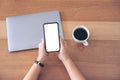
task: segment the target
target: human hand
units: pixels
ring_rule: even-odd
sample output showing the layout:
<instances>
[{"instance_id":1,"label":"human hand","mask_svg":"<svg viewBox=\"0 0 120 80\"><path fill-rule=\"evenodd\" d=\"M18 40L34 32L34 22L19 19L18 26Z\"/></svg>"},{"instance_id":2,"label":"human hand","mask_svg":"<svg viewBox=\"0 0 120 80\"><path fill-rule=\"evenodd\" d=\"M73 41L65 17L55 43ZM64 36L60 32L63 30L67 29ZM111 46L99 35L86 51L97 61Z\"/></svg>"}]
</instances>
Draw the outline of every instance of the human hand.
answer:
<instances>
[{"instance_id":1,"label":"human hand","mask_svg":"<svg viewBox=\"0 0 120 80\"><path fill-rule=\"evenodd\" d=\"M60 37L61 48L60 52L58 54L58 58L63 62L69 60L67 59L71 59L71 57L69 55L69 48L65 41L61 38Z\"/></svg>"},{"instance_id":2,"label":"human hand","mask_svg":"<svg viewBox=\"0 0 120 80\"><path fill-rule=\"evenodd\" d=\"M38 61L42 62L41 63L45 61L47 56L48 56L48 55L45 50L44 44L44 40L42 38L42 40L39 44L39 50L38 54L39 52L37 60Z\"/></svg>"}]
</instances>

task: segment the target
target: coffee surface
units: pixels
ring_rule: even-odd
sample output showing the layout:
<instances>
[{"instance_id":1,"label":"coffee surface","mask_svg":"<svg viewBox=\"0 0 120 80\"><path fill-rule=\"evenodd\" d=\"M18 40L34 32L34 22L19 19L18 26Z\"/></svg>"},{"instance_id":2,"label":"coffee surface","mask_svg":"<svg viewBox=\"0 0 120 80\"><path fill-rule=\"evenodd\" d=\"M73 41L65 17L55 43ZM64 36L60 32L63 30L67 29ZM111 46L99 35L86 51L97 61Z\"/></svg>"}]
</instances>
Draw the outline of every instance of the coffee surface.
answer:
<instances>
[{"instance_id":1,"label":"coffee surface","mask_svg":"<svg viewBox=\"0 0 120 80\"><path fill-rule=\"evenodd\" d=\"M87 31L81 28L79 28L75 30L74 33L74 37L79 40L85 40L88 36L87 32L85 32Z\"/></svg>"}]
</instances>

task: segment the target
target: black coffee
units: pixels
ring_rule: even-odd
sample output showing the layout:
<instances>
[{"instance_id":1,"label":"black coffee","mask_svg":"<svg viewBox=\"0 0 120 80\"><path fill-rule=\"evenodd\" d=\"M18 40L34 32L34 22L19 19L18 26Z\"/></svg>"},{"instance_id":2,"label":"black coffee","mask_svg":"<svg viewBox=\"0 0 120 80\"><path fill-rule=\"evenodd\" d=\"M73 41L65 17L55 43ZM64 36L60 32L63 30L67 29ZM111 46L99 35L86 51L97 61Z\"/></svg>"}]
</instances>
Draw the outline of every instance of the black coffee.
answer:
<instances>
[{"instance_id":1,"label":"black coffee","mask_svg":"<svg viewBox=\"0 0 120 80\"><path fill-rule=\"evenodd\" d=\"M81 28L79 28L75 30L74 33L74 37L79 40L85 40L88 36L87 32L85 32L87 31Z\"/></svg>"}]
</instances>

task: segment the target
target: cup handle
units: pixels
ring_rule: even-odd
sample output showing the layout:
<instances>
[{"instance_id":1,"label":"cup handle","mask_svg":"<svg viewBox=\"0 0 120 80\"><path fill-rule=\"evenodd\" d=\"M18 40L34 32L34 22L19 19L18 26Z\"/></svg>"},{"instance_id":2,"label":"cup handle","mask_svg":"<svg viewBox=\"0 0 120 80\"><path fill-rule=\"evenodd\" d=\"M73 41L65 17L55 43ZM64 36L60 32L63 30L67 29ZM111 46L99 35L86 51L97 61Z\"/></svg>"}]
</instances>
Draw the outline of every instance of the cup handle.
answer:
<instances>
[{"instance_id":1,"label":"cup handle","mask_svg":"<svg viewBox=\"0 0 120 80\"><path fill-rule=\"evenodd\" d=\"M83 44L84 46L88 46L88 42L86 41L84 41Z\"/></svg>"}]
</instances>

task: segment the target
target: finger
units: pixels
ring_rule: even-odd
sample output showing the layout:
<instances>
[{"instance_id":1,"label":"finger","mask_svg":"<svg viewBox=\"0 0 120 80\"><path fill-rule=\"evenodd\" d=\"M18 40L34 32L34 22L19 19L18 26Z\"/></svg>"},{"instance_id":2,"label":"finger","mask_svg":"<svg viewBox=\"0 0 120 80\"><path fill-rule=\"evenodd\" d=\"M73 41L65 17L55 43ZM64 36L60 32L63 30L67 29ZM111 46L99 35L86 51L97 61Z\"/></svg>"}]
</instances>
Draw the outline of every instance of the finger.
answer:
<instances>
[{"instance_id":1,"label":"finger","mask_svg":"<svg viewBox=\"0 0 120 80\"><path fill-rule=\"evenodd\" d=\"M60 38L60 42L62 47L65 47L65 43L64 39Z\"/></svg>"},{"instance_id":2,"label":"finger","mask_svg":"<svg viewBox=\"0 0 120 80\"><path fill-rule=\"evenodd\" d=\"M42 37L41 46L45 52L45 48L44 39Z\"/></svg>"},{"instance_id":3,"label":"finger","mask_svg":"<svg viewBox=\"0 0 120 80\"><path fill-rule=\"evenodd\" d=\"M60 43L63 44L64 44L63 40L60 36Z\"/></svg>"},{"instance_id":4,"label":"finger","mask_svg":"<svg viewBox=\"0 0 120 80\"><path fill-rule=\"evenodd\" d=\"M44 47L45 46L44 43L44 39L42 37L42 46Z\"/></svg>"},{"instance_id":5,"label":"finger","mask_svg":"<svg viewBox=\"0 0 120 80\"><path fill-rule=\"evenodd\" d=\"M42 46L41 45L41 43L39 43L38 47Z\"/></svg>"},{"instance_id":6,"label":"finger","mask_svg":"<svg viewBox=\"0 0 120 80\"><path fill-rule=\"evenodd\" d=\"M38 46L41 47L43 45L44 47L43 43L44 45L44 41L42 37L41 41Z\"/></svg>"}]
</instances>

